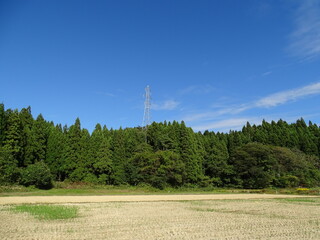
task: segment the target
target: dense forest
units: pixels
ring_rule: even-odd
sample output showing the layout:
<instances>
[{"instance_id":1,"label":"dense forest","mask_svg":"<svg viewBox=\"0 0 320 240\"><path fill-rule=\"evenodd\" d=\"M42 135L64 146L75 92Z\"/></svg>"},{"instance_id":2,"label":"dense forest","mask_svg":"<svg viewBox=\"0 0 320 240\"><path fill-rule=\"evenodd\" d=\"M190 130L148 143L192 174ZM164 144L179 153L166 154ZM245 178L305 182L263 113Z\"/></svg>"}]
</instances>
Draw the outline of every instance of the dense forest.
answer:
<instances>
[{"instance_id":1,"label":"dense forest","mask_svg":"<svg viewBox=\"0 0 320 240\"><path fill-rule=\"evenodd\" d=\"M158 188L186 186L207 186L249 188L282 187L293 187L300 186L311 187L320 185L320 127L310 122L308 126L302 118L290 124L282 120L269 123L264 121L258 126L248 123L239 131L230 131L229 133L201 132L196 133L183 122L167 122L159 123L153 122L147 129L139 127L113 130L97 124L92 134L81 126L79 117L70 127L46 121L41 114L36 119L32 116L30 107L19 110L5 109L4 105L0 103L0 185L11 184L33 185L39 188L51 188L52 181L65 181L115 185L129 184L131 185L148 184Z\"/></svg>"}]
</instances>

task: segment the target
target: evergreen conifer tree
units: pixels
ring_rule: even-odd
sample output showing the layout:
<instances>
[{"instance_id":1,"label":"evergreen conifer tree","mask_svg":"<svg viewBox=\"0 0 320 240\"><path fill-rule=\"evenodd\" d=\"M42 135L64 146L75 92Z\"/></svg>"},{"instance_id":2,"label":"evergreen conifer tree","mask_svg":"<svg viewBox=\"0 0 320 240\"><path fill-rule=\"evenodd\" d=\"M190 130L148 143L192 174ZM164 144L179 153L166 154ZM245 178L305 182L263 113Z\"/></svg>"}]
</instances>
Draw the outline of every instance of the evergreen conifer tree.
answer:
<instances>
[{"instance_id":1,"label":"evergreen conifer tree","mask_svg":"<svg viewBox=\"0 0 320 240\"><path fill-rule=\"evenodd\" d=\"M80 120L81 119L77 118L74 125L71 126L67 133L67 137L65 153L65 168L67 176L68 177L69 177L74 181L79 181L84 177L83 174L83 169L80 169L79 168L79 163L81 159L81 134L82 136ZM76 171L77 168L78 170Z\"/></svg>"},{"instance_id":2,"label":"evergreen conifer tree","mask_svg":"<svg viewBox=\"0 0 320 240\"><path fill-rule=\"evenodd\" d=\"M186 179L187 183L197 183L203 178L202 163L201 159L199 155L197 155L197 145L195 137L193 131L189 128L186 127L184 122L182 120L180 127L180 147L180 156L182 160L183 160L185 164L186 174Z\"/></svg>"},{"instance_id":3,"label":"evergreen conifer tree","mask_svg":"<svg viewBox=\"0 0 320 240\"><path fill-rule=\"evenodd\" d=\"M49 168L55 180L61 181L65 180L66 176L66 169L65 152L67 141L66 136L63 132L61 125L57 125L56 127L52 126L50 127L48 139L47 143L46 160L47 161L45 161Z\"/></svg>"},{"instance_id":4,"label":"evergreen conifer tree","mask_svg":"<svg viewBox=\"0 0 320 240\"><path fill-rule=\"evenodd\" d=\"M6 122L6 118L4 104L0 104L0 145L1 147L5 138L5 134Z\"/></svg>"},{"instance_id":5,"label":"evergreen conifer tree","mask_svg":"<svg viewBox=\"0 0 320 240\"><path fill-rule=\"evenodd\" d=\"M117 185L126 183L125 165L127 164L127 160L129 160L125 157L127 156L126 149L126 140L124 131L120 126L120 130L113 131L112 146L113 155L112 158L114 168L113 171L112 180L113 178L113 183Z\"/></svg>"},{"instance_id":6,"label":"evergreen conifer tree","mask_svg":"<svg viewBox=\"0 0 320 240\"><path fill-rule=\"evenodd\" d=\"M22 128L21 119L20 121L18 110L7 110L6 113L6 120L7 118L5 133L5 139L3 143L4 147L5 145L7 150L11 152L13 159L18 161L18 166L20 167L24 166L23 152L22 135Z\"/></svg>"}]
</instances>

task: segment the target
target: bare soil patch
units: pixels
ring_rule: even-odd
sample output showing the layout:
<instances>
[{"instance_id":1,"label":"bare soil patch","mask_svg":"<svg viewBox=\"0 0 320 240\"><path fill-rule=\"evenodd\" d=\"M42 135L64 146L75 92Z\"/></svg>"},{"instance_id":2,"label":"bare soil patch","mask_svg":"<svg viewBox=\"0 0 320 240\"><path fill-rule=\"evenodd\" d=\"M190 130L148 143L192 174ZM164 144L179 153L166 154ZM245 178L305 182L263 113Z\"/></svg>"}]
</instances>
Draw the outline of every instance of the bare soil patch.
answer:
<instances>
[{"instance_id":1,"label":"bare soil patch","mask_svg":"<svg viewBox=\"0 0 320 240\"><path fill-rule=\"evenodd\" d=\"M115 195L93 196L30 196L8 197L0 197L0 205L7 204L39 203L92 203L115 202L144 202L163 201L202 200L212 200L235 199L261 199L284 198L290 198L313 197L311 196L294 195L260 194L174 194L172 195Z\"/></svg>"}]
</instances>

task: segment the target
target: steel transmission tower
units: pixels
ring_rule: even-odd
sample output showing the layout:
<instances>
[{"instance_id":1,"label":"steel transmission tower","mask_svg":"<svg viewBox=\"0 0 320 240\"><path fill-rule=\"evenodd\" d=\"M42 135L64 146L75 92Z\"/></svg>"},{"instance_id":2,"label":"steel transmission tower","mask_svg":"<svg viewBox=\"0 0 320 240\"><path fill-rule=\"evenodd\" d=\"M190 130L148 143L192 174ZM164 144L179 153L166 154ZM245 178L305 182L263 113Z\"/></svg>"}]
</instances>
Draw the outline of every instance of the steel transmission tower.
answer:
<instances>
[{"instance_id":1,"label":"steel transmission tower","mask_svg":"<svg viewBox=\"0 0 320 240\"><path fill-rule=\"evenodd\" d=\"M144 113L143 122L142 124L143 128L147 129L150 124L150 114L151 100L151 96L150 87L148 84L145 89L145 93L144 98L145 96L144 109Z\"/></svg>"}]
</instances>

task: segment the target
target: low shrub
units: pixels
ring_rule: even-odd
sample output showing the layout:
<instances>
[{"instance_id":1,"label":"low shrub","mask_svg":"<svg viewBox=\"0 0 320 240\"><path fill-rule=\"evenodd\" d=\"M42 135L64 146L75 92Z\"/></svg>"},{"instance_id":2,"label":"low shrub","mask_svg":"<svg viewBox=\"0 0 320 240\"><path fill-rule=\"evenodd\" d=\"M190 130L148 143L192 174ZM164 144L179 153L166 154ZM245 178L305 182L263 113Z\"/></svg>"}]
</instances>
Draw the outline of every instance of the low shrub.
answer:
<instances>
[{"instance_id":1,"label":"low shrub","mask_svg":"<svg viewBox=\"0 0 320 240\"><path fill-rule=\"evenodd\" d=\"M44 162L41 161L34 164L29 165L29 166L22 170L21 180L21 184L25 186L35 186L36 188L43 189L49 189L53 187L52 180L52 176L48 167Z\"/></svg>"}]
</instances>

